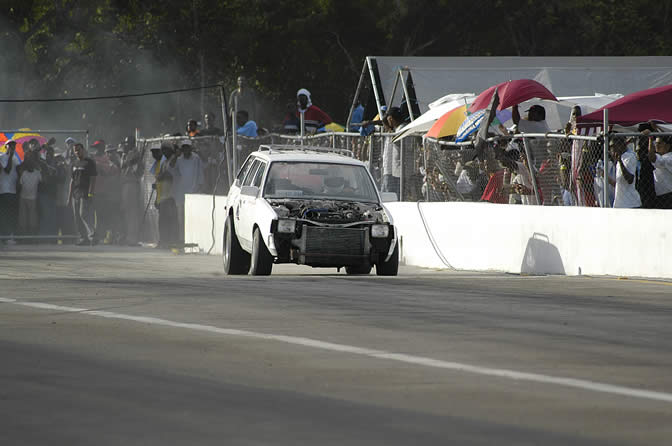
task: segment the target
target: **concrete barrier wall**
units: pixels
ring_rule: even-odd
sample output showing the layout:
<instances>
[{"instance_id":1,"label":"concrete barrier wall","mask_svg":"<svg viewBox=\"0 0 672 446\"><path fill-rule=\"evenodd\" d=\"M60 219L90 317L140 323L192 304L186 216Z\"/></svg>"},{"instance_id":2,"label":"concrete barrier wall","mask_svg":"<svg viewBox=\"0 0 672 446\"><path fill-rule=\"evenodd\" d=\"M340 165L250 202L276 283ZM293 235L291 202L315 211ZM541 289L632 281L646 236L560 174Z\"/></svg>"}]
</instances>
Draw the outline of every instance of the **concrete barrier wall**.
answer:
<instances>
[{"instance_id":1,"label":"concrete barrier wall","mask_svg":"<svg viewBox=\"0 0 672 446\"><path fill-rule=\"evenodd\" d=\"M212 246L211 254L222 255L223 239L223 231L225 220L224 208L226 203L226 196L215 196L214 231L214 246L213 243L213 195L191 194L185 196L185 243L193 243L198 244L200 252L207 253Z\"/></svg>"},{"instance_id":2,"label":"concrete barrier wall","mask_svg":"<svg viewBox=\"0 0 672 446\"><path fill-rule=\"evenodd\" d=\"M402 257L409 264L433 268L448 267L439 258L426 235L421 216L421 211L440 252L450 266L457 269L484 271L491 270L515 273L576 275L580 274L643 277L672 278L672 228L670 211L657 210L501 205L484 203L410 203L402 202L388 205L402 238Z\"/></svg>"},{"instance_id":3,"label":"concrete barrier wall","mask_svg":"<svg viewBox=\"0 0 672 446\"><path fill-rule=\"evenodd\" d=\"M401 239L401 261L409 265L433 268L449 268L478 271L502 271L511 273L585 275L607 275L637 277L672 278L672 228L670 211L503 205L484 203L420 203L400 202L386 204L392 214ZM185 204L185 242L198 244L201 251L207 253L212 245L212 195L188 195ZM211 254L221 254L225 197L216 197L215 228L215 242Z\"/></svg>"}]
</instances>

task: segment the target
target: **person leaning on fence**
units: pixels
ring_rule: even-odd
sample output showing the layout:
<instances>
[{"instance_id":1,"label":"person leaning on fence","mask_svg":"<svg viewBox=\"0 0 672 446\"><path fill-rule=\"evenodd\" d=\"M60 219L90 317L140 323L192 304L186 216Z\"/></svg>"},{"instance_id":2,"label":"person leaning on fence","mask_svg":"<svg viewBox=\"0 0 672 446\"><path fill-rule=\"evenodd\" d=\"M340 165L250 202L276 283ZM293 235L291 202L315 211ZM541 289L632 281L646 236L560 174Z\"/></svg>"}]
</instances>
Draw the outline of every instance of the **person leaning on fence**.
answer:
<instances>
[{"instance_id":1,"label":"person leaning on fence","mask_svg":"<svg viewBox=\"0 0 672 446\"><path fill-rule=\"evenodd\" d=\"M654 181L656 197L655 207L659 209L672 209L672 153L671 151L672 137L668 136L659 136L654 139L654 135L647 132L649 139L648 151L649 159L654 167Z\"/></svg>"},{"instance_id":2,"label":"person leaning on fence","mask_svg":"<svg viewBox=\"0 0 672 446\"><path fill-rule=\"evenodd\" d=\"M627 147L624 138L612 138L609 145L611 154L616 163L616 179L610 181L615 187L614 208L641 208L641 201L639 193L636 189L635 178L637 167L637 159L634 151Z\"/></svg>"},{"instance_id":3,"label":"person leaning on fence","mask_svg":"<svg viewBox=\"0 0 672 446\"><path fill-rule=\"evenodd\" d=\"M306 132L310 134L313 134L319 131L326 125L332 123L333 121L330 116L312 103L311 94L307 89L303 88L297 91L297 103L298 109L295 116L300 119L302 114L304 118L304 124Z\"/></svg>"},{"instance_id":4,"label":"person leaning on fence","mask_svg":"<svg viewBox=\"0 0 672 446\"><path fill-rule=\"evenodd\" d=\"M200 135L203 136L214 135L218 136L223 135L223 131L217 127L215 122L216 118L215 114L211 112L206 112L204 116L204 120L205 128L200 130Z\"/></svg>"},{"instance_id":5,"label":"person leaning on fence","mask_svg":"<svg viewBox=\"0 0 672 446\"><path fill-rule=\"evenodd\" d=\"M185 132L187 136L192 137L199 136L200 132L198 128L199 126L197 121L193 119L189 119L187 122Z\"/></svg>"},{"instance_id":6,"label":"person leaning on fence","mask_svg":"<svg viewBox=\"0 0 672 446\"><path fill-rule=\"evenodd\" d=\"M256 122L250 119L247 110L239 110L236 116L236 121L238 126L237 130L237 134L243 136L254 138L258 137L258 128Z\"/></svg>"},{"instance_id":7,"label":"person leaning on fence","mask_svg":"<svg viewBox=\"0 0 672 446\"><path fill-rule=\"evenodd\" d=\"M68 198L68 206L72 205L74 219L80 236L77 245L92 245L98 242L95 232L95 227L93 201L95 189L97 173L95 161L88 157L83 144L78 143L74 145L74 151L77 158L72 165L72 172Z\"/></svg>"}]
</instances>

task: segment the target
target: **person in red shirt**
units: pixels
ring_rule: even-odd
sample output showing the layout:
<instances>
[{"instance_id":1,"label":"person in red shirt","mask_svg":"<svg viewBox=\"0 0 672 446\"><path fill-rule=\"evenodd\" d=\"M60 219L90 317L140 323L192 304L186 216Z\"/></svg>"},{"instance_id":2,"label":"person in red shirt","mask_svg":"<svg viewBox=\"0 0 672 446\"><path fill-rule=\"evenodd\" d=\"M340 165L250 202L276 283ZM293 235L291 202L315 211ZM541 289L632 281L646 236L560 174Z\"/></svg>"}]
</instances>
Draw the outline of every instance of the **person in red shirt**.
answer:
<instances>
[{"instance_id":1,"label":"person in red shirt","mask_svg":"<svg viewBox=\"0 0 672 446\"><path fill-rule=\"evenodd\" d=\"M306 133L313 134L326 125L332 123L333 121L329 115L316 106L312 104L311 97L311 93L306 89L303 88L297 91L297 102L298 108L296 115L300 120L303 113Z\"/></svg>"}]
</instances>

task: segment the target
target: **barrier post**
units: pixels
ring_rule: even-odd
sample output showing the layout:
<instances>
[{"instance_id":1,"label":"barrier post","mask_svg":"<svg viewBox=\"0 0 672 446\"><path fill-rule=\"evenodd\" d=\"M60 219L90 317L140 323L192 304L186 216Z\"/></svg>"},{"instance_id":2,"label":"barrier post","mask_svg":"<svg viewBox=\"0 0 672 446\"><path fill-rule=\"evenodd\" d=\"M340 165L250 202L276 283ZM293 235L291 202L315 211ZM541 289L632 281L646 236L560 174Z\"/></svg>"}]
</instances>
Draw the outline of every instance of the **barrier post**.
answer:
<instances>
[{"instance_id":1,"label":"barrier post","mask_svg":"<svg viewBox=\"0 0 672 446\"><path fill-rule=\"evenodd\" d=\"M304 144L305 130L305 119L304 112L300 112L300 134L301 146L305 145Z\"/></svg>"},{"instance_id":2,"label":"barrier post","mask_svg":"<svg viewBox=\"0 0 672 446\"><path fill-rule=\"evenodd\" d=\"M609 157L608 153L609 145L608 122L608 109L605 108L603 111L603 132L604 136L603 147L603 164L604 162L603 171L603 203L605 208L608 207L609 186L608 179L608 165Z\"/></svg>"}]
</instances>

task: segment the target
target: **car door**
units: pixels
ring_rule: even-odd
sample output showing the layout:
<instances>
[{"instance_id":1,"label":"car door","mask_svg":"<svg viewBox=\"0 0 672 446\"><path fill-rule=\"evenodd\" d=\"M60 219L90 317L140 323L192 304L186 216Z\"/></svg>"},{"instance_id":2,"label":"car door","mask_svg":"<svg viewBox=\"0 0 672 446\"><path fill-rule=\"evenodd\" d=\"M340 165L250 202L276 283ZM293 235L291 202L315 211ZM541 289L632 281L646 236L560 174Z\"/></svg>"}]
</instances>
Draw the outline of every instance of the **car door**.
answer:
<instances>
[{"instance_id":1,"label":"car door","mask_svg":"<svg viewBox=\"0 0 672 446\"><path fill-rule=\"evenodd\" d=\"M226 206L226 211L228 215L229 209L233 209L236 210L238 206L238 201L240 197L240 189L244 179L251 166L256 158L253 156L249 156L239 171L234 182L231 186L227 195Z\"/></svg>"},{"instance_id":2,"label":"car door","mask_svg":"<svg viewBox=\"0 0 672 446\"><path fill-rule=\"evenodd\" d=\"M264 167L264 163L260 159L255 159L243 180L241 186L241 192L239 197L237 209L234 209L234 214L236 218L236 229L241 246L247 251L251 251L253 233L252 229L254 225L256 211L255 208L257 197L245 194L245 190L252 186L256 177L258 171Z\"/></svg>"}]
</instances>

